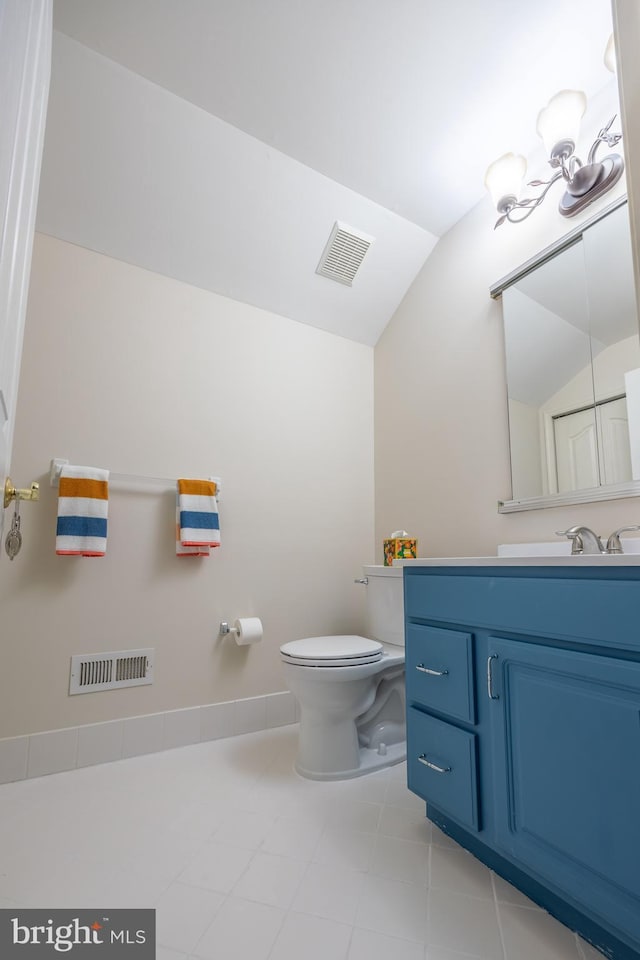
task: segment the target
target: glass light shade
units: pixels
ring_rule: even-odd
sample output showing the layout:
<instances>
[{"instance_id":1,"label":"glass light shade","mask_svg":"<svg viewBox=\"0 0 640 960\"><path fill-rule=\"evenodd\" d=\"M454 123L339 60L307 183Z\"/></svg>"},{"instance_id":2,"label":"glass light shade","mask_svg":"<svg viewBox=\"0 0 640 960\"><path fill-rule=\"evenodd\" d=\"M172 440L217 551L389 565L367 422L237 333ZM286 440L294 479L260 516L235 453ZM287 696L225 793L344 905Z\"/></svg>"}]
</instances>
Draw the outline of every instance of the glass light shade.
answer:
<instances>
[{"instance_id":1,"label":"glass light shade","mask_svg":"<svg viewBox=\"0 0 640 960\"><path fill-rule=\"evenodd\" d=\"M616 53L613 34L611 34L606 47L604 55L604 64L612 73L616 73Z\"/></svg>"},{"instance_id":2,"label":"glass light shade","mask_svg":"<svg viewBox=\"0 0 640 960\"><path fill-rule=\"evenodd\" d=\"M526 172L527 165L524 156L508 153L499 158L490 165L486 172L484 183L496 207L499 207L500 201L506 197L518 198Z\"/></svg>"},{"instance_id":3,"label":"glass light shade","mask_svg":"<svg viewBox=\"0 0 640 960\"><path fill-rule=\"evenodd\" d=\"M537 119L537 132L542 139L549 155L555 145L564 140L570 140L576 143L580 126L580 121L586 110L587 100L583 91L562 90L551 99L546 107L541 110Z\"/></svg>"}]
</instances>

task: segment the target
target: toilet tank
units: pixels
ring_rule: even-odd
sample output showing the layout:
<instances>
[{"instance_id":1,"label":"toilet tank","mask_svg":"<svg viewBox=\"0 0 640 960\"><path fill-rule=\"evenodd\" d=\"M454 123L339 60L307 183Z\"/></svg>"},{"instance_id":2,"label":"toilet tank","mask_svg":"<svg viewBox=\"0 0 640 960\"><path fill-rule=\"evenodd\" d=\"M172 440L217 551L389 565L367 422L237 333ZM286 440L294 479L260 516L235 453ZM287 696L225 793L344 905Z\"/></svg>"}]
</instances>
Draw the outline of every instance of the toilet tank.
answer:
<instances>
[{"instance_id":1,"label":"toilet tank","mask_svg":"<svg viewBox=\"0 0 640 960\"><path fill-rule=\"evenodd\" d=\"M370 565L363 568L364 576L368 578L367 590L367 624L368 636L381 642L405 647L404 630L403 576L401 567Z\"/></svg>"}]
</instances>

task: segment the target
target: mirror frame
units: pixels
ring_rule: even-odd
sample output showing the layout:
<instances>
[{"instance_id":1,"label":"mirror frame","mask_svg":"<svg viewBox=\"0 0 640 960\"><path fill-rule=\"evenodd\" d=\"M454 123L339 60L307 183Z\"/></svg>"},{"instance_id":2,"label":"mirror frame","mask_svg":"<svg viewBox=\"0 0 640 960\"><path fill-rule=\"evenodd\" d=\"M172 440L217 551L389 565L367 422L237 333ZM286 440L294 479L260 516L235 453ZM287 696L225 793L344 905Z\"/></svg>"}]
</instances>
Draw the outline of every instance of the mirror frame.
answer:
<instances>
[{"instance_id":1,"label":"mirror frame","mask_svg":"<svg viewBox=\"0 0 640 960\"><path fill-rule=\"evenodd\" d=\"M570 505L640 496L640 480L616 484L611 484L558 494L552 494L535 497L498 501L498 513L507 513L561 506ZM627 195L619 198L601 210L595 215L559 240L545 248L538 254L513 270L490 288L490 297L495 300L501 299L502 292L535 269L561 252L581 240L584 232L611 212L627 203ZM638 305L638 292L636 288L636 304ZM640 336L640 322L638 332Z\"/></svg>"}]
</instances>

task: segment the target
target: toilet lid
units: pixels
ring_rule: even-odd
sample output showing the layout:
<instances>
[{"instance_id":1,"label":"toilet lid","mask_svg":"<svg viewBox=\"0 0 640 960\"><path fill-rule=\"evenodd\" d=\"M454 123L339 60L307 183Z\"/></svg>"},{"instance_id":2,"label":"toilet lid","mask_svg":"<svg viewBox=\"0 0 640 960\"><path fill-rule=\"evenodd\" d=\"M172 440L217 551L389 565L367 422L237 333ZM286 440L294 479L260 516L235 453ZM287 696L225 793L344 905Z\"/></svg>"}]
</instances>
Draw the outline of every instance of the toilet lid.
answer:
<instances>
[{"instance_id":1,"label":"toilet lid","mask_svg":"<svg viewBox=\"0 0 640 960\"><path fill-rule=\"evenodd\" d=\"M326 636L305 638L286 643L280 647L283 660L293 663L310 666L352 666L379 661L383 655L382 643L359 636L345 635L341 636Z\"/></svg>"}]
</instances>

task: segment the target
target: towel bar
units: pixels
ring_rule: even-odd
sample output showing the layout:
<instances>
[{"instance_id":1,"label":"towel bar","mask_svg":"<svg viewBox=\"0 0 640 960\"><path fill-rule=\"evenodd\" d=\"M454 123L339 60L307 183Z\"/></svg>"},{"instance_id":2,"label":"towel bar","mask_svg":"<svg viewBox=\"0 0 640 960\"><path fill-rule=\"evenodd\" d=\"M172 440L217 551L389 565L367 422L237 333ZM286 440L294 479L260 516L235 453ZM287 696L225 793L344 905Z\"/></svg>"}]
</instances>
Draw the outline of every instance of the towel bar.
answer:
<instances>
[{"instance_id":1,"label":"towel bar","mask_svg":"<svg viewBox=\"0 0 640 960\"><path fill-rule=\"evenodd\" d=\"M175 479L150 476L114 473L110 471L109 478L109 485L141 487L148 485L159 487L164 490L171 490L175 491L177 480ZM53 488L58 486L62 468L70 462L68 460L56 458L51 460L50 467L50 484ZM216 484L216 498L220 500L221 482L220 477L210 477Z\"/></svg>"}]
</instances>

